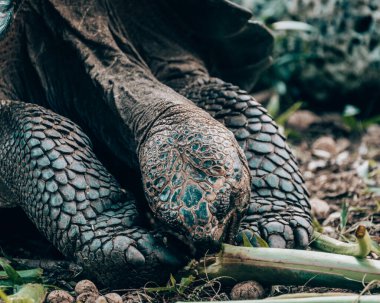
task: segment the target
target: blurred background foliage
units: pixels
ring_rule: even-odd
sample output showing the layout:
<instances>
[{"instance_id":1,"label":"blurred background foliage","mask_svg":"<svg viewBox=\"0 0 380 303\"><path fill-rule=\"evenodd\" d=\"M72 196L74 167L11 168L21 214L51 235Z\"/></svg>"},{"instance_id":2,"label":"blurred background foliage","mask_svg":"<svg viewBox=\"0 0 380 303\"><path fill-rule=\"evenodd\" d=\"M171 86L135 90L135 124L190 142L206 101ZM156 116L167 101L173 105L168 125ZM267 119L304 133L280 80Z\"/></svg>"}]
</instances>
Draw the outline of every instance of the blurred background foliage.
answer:
<instances>
[{"instance_id":1,"label":"blurred background foliage","mask_svg":"<svg viewBox=\"0 0 380 303\"><path fill-rule=\"evenodd\" d=\"M282 111L296 102L303 101L303 106L318 112L327 111L339 111L342 115L347 112L347 106L357 109L351 117L370 118L375 122L379 121L380 108L378 104L380 100L380 2L376 0L272 0L233 0L237 3L251 10L255 19L261 21L271 30L275 37L274 61L272 65L262 76L255 88L257 98L264 103L269 102L269 106Z\"/></svg>"}]
</instances>

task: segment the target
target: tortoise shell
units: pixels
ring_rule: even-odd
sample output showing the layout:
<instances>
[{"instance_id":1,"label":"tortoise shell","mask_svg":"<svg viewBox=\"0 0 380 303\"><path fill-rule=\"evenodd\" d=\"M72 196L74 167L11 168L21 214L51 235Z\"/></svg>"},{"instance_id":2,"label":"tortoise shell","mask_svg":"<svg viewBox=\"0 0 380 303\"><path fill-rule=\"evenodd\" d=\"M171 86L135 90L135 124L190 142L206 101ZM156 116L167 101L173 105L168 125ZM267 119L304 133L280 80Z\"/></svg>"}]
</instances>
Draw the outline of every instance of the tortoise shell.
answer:
<instances>
[{"instance_id":1,"label":"tortoise shell","mask_svg":"<svg viewBox=\"0 0 380 303\"><path fill-rule=\"evenodd\" d=\"M176 25L183 28L184 32L191 32L196 42L203 47L207 56L206 62L212 75L234 83L246 90L250 91L255 83L260 72L270 65L274 39L268 29L259 22L251 20L253 14L243 7L228 0L164 0L159 3L175 18ZM21 1L3 0L0 4L0 37L4 35Z\"/></svg>"},{"instance_id":2,"label":"tortoise shell","mask_svg":"<svg viewBox=\"0 0 380 303\"><path fill-rule=\"evenodd\" d=\"M270 65L272 60L271 56L273 49L274 39L271 33L264 25L257 21L252 20L252 13L245 8L228 0L184 0L180 1L174 0L166 0L162 3L172 10L173 14L177 16L177 22L189 31L190 29L194 36L208 53L208 61L209 69L213 75L234 83L246 90L251 91L260 73Z\"/></svg>"}]
</instances>

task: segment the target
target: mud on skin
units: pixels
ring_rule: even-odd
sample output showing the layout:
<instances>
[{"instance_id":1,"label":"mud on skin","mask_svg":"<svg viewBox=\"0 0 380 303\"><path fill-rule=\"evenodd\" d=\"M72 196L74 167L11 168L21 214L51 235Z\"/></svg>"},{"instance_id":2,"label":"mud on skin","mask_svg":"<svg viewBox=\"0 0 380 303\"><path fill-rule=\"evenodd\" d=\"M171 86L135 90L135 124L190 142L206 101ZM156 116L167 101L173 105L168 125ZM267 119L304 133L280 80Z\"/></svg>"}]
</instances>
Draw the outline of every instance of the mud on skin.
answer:
<instances>
[{"instance_id":1,"label":"mud on skin","mask_svg":"<svg viewBox=\"0 0 380 303\"><path fill-rule=\"evenodd\" d=\"M195 35L186 35L178 17L185 12L166 1L47 0L25 0L18 9L17 15L0 42L0 194L0 206L20 206L36 226L65 256L81 265L89 277L111 287L140 286L150 279L159 282L166 281L169 274L182 266L195 254L199 255L225 241L240 243L242 231L254 242L253 234L258 233L274 247L306 247L311 235L310 212L307 193L293 156L276 126L265 110L246 92L238 87L211 76L208 69L222 76L226 66L212 60ZM206 6L205 15L221 12L233 21L215 30L206 15L202 26L211 28L204 32L215 38L202 40L220 48L220 54L237 66L243 57L226 46L236 42L236 51L244 50L249 37L263 37L254 56L243 63L253 65L252 72L265 65L270 53L270 36L264 28L249 22L250 14L226 1L214 2L194 1L188 11L199 11ZM127 174L132 171L140 171L146 198L137 200L132 193L120 187L119 183L97 158L90 141L98 142L98 147L112 155L114 162ZM141 210L144 203L149 205L155 224L148 224ZM0 27L5 30L8 21L2 18Z\"/></svg>"}]
</instances>

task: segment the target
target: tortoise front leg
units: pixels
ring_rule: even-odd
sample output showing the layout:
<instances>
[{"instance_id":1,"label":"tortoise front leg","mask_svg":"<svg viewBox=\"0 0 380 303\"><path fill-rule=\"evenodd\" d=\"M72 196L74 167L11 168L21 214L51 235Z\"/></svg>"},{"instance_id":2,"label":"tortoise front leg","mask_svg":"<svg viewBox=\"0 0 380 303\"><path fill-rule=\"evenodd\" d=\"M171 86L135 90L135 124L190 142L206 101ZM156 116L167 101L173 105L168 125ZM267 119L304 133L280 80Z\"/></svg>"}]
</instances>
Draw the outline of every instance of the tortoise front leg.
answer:
<instances>
[{"instance_id":1,"label":"tortoise front leg","mask_svg":"<svg viewBox=\"0 0 380 303\"><path fill-rule=\"evenodd\" d=\"M215 78L200 78L179 90L180 93L208 112L233 132L239 144L244 151L248 161L252 178L250 204L247 212L241 223L240 232L244 232L251 240L254 233L259 233L272 247L307 247L312 232L310 210L307 191L304 186L304 182L298 168L294 157L285 141L284 137L280 134L276 125L265 109L246 92L238 87ZM241 233L236 239L241 242Z\"/></svg>"},{"instance_id":2,"label":"tortoise front leg","mask_svg":"<svg viewBox=\"0 0 380 303\"><path fill-rule=\"evenodd\" d=\"M93 152L88 137L71 121L39 106L13 101L0 101L0 177L1 189L7 188L6 195L10 202L21 206L40 231L66 256L81 265L87 273L103 283L112 283L113 287L125 285L140 285L149 280L166 280L169 273L179 267L184 260L177 254L164 245L159 235L142 227L133 196L121 189L116 181L97 159ZM159 267L162 275L156 275Z\"/></svg>"}]
</instances>

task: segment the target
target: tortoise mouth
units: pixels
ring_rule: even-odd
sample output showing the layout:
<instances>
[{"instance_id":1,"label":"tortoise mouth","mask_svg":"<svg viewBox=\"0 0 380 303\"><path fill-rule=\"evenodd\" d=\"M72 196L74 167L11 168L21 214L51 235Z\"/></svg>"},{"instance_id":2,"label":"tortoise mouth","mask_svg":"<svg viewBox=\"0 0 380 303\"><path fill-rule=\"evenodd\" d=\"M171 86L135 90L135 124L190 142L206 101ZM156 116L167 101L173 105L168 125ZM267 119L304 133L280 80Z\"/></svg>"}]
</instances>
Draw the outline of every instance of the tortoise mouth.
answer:
<instances>
[{"instance_id":1,"label":"tortoise mouth","mask_svg":"<svg viewBox=\"0 0 380 303\"><path fill-rule=\"evenodd\" d=\"M206 254L211 253L215 253L219 251L222 243L233 243L239 223L239 216L236 212L236 210L231 210L226 216L223 221L216 226L207 234L205 233L203 237L197 236L196 240L189 231L184 233L180 228L176 230L164 223L156 223L156 228L165 236L168 246L172 243L177 247L184 251L189 255L198 258L202 257Z\"/></svg>"}]
</instances>

